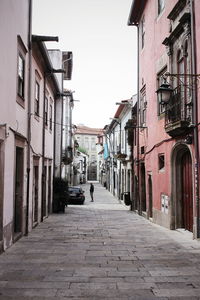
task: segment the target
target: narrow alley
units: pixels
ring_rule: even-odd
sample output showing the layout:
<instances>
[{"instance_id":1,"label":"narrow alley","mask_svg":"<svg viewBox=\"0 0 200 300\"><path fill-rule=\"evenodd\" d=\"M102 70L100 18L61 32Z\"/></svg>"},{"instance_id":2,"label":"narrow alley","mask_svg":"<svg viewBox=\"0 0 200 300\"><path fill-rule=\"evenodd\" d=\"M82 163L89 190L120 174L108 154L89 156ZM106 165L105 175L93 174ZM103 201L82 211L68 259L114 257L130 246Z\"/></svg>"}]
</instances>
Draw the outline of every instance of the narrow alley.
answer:
<instances>
[{"instance_id":1,"label":"narrow alley","mask_svg":"<svg viewBox=\"0 0 200 300\"><path fill-rule=\"evenodd\" d=\"M99 183L95 183L94 203L90 203L89 190L89 184L83 185L86 197L85 205L79 206L68 206L63 214L57 214L51 215L35 228L28 236L24 236L4 253L0 257L0 299L18 299L22 300L61 299L144 299L148 300L155 299L200 299L200 244L197 240L193 240L189 232L171 231L154 224L132 212L115 198L103 187Z\"/></svg>"}]
</instances>

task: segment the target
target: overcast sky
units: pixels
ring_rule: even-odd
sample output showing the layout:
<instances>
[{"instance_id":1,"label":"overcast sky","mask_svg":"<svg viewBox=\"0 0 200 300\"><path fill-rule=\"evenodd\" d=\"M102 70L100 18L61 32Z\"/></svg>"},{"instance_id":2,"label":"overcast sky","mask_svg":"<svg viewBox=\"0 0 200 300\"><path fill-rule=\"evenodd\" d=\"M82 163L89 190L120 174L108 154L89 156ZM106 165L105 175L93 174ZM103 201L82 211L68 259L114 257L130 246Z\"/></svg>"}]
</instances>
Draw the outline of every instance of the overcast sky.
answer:
<instances>
[{"instance_id":1,"label":"overcast sky","mask_svg":"<svg viewBox=\"0 0 200 300\"><path fill-rule=\"evenodd\" d=\"M117 106L115 103L125 99L129 99L136 91L137 84L136 79L137 62L136 57L137 49L136 36L137 36L135 27L127 25L132 0L33 0L33 33L35 34L59 36L59 42L46 44L48 48L53 48L73 52L73 65L72 80L66 82L66 88L75 90L74 99L80 100L80 102L75 102L73 113L73 123L77 125L80 123L90 127L101 128L110 123L110 118L112 118L117 110Z\"/></svg>"}]
</instances>

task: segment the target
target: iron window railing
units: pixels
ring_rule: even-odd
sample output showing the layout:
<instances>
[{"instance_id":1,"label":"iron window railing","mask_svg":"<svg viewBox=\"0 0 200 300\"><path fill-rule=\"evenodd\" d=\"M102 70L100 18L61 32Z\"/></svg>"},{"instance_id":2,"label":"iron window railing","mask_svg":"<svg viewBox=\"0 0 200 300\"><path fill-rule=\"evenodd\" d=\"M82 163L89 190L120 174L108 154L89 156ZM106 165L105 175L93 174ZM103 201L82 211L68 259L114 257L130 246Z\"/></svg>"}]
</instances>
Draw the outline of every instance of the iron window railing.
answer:
<instances>
[{"instance_id":1,"label":"iron window railing","mask_svg":"<svg viewBox=\"0 0 200 300\"><path fill-rule=\"evenodd\" d=\"M181 86L176 87L173 92L169 102L166 107L165 114L165 126L169 126L169 125L177 122L182 121L190 123L192 120L191 121L192 115L192 107L190 102L187 102L187 93L186 89L187 87L183 85L179 85Z\"/></svg>"}]
</instances>

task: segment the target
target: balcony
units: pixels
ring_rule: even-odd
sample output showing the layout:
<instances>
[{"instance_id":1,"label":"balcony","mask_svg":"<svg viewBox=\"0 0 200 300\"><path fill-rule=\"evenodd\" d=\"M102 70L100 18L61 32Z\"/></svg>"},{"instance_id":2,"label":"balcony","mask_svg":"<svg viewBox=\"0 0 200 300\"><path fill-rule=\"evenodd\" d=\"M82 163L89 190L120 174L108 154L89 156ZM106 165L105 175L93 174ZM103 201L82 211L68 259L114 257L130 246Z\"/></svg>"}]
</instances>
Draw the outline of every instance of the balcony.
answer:
<instances>
[{"instance_id":1,"label":"balcony","mask_svg":"<svg viewBox=\"0 0 200 300\"><path fill-rule=\"evenodd\" d=\"M186 87L182 85L175 88L173 92L169 102L166 106L165 115L165 130L171 137L175 137L186 133L190 130L190 128L192 117L192 107L191 102L186 101L189 97L189 92Z\"/></svg>"},{"instance_id":2,"label":"balcony","mask_svg":"<svg viewBox=\"0 0 200 300\"><path fill-rule=\"evenodd\" d=\"M124 161L126 159L127 155L128 154L122 153L121 149L121 145L117 146L117 153L113 156L118 160Z\"/></svg>"},{"instance_id":3,"label":"balcony","mask_svg":"<svg viewBox=\"0 0 200 300\"><path fill-rule=\"evenodd\" d=\"M116 159L117 158L119 160L124 161L126 159L127 155L127 154L119 152L118 151Z\"/></svg>"}]
</instances>

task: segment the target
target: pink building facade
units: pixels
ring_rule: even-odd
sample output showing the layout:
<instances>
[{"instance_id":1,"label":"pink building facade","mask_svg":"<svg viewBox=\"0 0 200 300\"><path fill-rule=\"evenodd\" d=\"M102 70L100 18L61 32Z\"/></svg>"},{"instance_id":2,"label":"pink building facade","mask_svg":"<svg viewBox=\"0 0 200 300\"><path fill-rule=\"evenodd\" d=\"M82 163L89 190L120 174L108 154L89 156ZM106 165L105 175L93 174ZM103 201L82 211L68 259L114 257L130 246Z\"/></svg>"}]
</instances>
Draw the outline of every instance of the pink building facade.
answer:
<instances>
[{"instance_id":1,"label":"pink building facade","mask_svg":"<svg viewBox=\"0 0 200 300\"><path fill-rule=\"evenodd\" d=\"M200 20L198 13L200 6L199 1L175 0L140 1L133 0L128 23L137 27L138 31L138 84L137 125L135 129L134 148L134 180L133 184L135 192L133 208L156 223L171 229L183 228L192 232L195 238L200 237L199 214L199 123L200 118L198 105L199 93L196 79L199 72L199 43L198 38L200 34L199 24ZM160 98L160 87L166 85L170 90L170 98L164 103Z\"/></svg>"}]
</instances>

